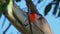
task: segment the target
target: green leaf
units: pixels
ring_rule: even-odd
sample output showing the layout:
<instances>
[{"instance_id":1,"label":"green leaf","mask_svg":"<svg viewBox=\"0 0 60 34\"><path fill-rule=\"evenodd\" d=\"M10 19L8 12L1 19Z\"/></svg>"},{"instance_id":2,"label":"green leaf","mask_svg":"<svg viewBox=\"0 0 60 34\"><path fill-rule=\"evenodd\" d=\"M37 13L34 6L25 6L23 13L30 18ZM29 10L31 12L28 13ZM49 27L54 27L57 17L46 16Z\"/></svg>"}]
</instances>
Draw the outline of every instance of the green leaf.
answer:
<instances>
[{"instance_id":1,"label":"green leaf","mask_svg":"<svg viewBox=\"0 0 60 34\"><path fill-rule=\"evenodd\" d=\"M57 17L59 17L60 15L60 11L58 15Z\"/></svg>"},{"instance_id":2,"label":"green leaf","mask_svg":"<svg viewBox=\"0 0 60 34\"><path fill-rule=\"evenodd\" d=\"M45 17L47 15L50 10L52 6L52 4L50 2L45 8L44 13Z\"/></svg>"},{"instance_id":3,"label":"green leaf","mask_svg":"<svg viewBox=\"0 0 60 34\"><path fill-rule=\"evenodd\" d=\"M42 2L40 1L42 0L38 0L38 3Z\"/></svg>"},{"instance_id":4,"label":"green leaf","mask_svg":"<svg viewBox=\"0 0 60 34\"><path fill-rule=\"evenodd\" d=\"M1 4L0 7L0 18L2 14L2 10L1 12L2 8L1 10Z\"/></svg>"},{"instance_id":5,"label":"green leaf","mask_svg":"<svg viewBox=\"0 0 60 34\"><path fill-rule=\"evenodd\" d=\"M53 15L56 15L59 4L60 3L56 3L56 6L54 8Z\"/></svg>"},{"instance_id":6,"label":"green leaf","mask_svg":"<svg viewBox=\"0 0 60 34\"><path fill-rule=\"evenodd\" d=\"M0 19L2 15L2 11L0 11Z\"/></svg>"},{"instance_id":7,"label":"green leaf","mask_svg":"<svg viewBox=\"0 0 60 34\"><path fill-rule=\"evenodd\" d=\"M16 0L16 2L22 1L20 0Z\"/></svg>"},{"instance_id":8,"label":"green leaf","mask_svg":"<svg viewBox=\"0 0 60 34\"><path fill-rule=\"evenodd\" d=\"M0 4L0 16L1 18L2 12L1 9L2 11L1 6L1 1Z\"/></svg>"},{"instance_id":9,"label":"green leaf","mask_svg":"<svg viewBox=\"0 0 60 34\"><path fill-rule=\"evenodd\" d=\"M60 0L52 0L54 1L58 1L59 3Z\"/></svg>"},{"instance_id":10,"label":"green leaf","mask_svg":"<svg viewBox=\"0 0 60 34\"><path fill-rule=\"evenodd\" d=\"M5 0L6 2L7 3L2 3L2 1L0 1L0 18L1 16L4 12L6 8L9 3L10 0Z\"/></svg>"}]
</instances>

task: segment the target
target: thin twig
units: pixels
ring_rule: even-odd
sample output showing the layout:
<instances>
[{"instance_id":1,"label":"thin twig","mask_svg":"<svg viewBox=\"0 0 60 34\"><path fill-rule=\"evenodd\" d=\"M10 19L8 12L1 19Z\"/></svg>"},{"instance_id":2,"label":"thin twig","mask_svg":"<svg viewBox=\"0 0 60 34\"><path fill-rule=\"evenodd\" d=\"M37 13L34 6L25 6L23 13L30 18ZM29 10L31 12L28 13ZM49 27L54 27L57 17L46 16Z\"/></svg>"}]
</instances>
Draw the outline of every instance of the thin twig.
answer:
<instances>
[{"instance_id":1,"label":"thin twig","mask_svg":"<svg viewBox=\"0 0 60 34\"><path fill-rule=\"evenodd\" d=\"M5 16L2 24L2 28L1 26L2 29L4 25L6 20L6 18Z\"/></svg>"},{"instance_id":2,"label":"thin twig","mask_svg":"<svg viewBox=\"0 0 60 34\"><path fill-rule=\"evenodd\" d=\"M3 33L4 34L5 34L10 27L11 25L11 24L10 22L8 26Z\"/></svg>"}]
</instances>

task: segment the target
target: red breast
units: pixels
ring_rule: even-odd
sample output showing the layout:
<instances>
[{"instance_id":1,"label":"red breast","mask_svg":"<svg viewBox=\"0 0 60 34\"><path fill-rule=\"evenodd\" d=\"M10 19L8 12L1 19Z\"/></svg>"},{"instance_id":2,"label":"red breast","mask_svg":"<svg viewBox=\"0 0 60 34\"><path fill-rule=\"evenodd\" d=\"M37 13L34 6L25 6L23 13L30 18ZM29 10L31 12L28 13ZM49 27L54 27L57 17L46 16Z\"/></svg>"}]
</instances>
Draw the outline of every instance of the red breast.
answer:
<instances>
[{"instance_id":1,"label":"red breast","mask_svg":"<svg viewBox=\"0 0 60 34\"><path fill-rule=\"evenodd\" d=\"M35 14L33 13L31 14L30 15L30 20L33 24L35 20Z\"/></svg>"}]
</instances>

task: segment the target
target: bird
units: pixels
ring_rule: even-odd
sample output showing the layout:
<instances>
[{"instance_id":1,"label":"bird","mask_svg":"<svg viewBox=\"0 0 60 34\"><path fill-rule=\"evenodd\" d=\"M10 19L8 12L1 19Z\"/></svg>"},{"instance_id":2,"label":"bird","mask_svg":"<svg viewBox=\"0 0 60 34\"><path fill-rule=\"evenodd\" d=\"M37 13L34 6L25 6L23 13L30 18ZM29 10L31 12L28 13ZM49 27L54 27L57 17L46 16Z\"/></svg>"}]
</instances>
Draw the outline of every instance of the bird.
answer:
<instances>
[{"instance_id":1,"label":"bird","mask_svg":"<svg viewBox=\"0 0 60 34\"><path fill-rule=\"evenodd\" d=\"M33 25L37 28L39 28L40 31L44 34L47 32L48 34L52 34L52 31L46 19L39 13L33 13L33 11L30 15L30 20Z\"/></svg>"},{"instance_id":2,"label":"bird","mask_svg":"<svg viewBox=\"0 0 60 34\"><path fill-rule=\"evenodd\" d=\"M52 34L51 28L50 27L47 21L39 12L36 8L36 7L32 1L30 0L31 1L26 0L27 3L26 4L28 8L28 14L29 18L28 16L29 20L30 24L29 22L30 26L30 28L33 34L33 32L31 22L36 28L40 28L38 29L42 31L40 32L43 32L43 34Z\"/></svg>"}]
</instances>

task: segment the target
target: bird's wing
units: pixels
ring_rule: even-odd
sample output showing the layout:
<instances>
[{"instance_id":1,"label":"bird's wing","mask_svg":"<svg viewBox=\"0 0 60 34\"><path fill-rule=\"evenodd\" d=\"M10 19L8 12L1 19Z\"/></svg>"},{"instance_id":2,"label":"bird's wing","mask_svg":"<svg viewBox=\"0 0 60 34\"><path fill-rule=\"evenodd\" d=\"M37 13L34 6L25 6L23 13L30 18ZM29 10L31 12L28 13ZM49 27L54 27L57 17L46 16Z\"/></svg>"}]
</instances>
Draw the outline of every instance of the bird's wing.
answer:
<instances>
[{"instance_id":1,"label":"bird's wing","mask_svg":"<svg viewBox=\"0 0 60 34\"><path fill-rule=\"evenodd\" d=\"M41 30L43 31L41 32L44 32L46 34L47 33L48 34L52 34L51 28L50 27L47 21L44 17L40 17L38 20L37 18L34 24L35 26Z\"/></svg>"}]
</instances>

